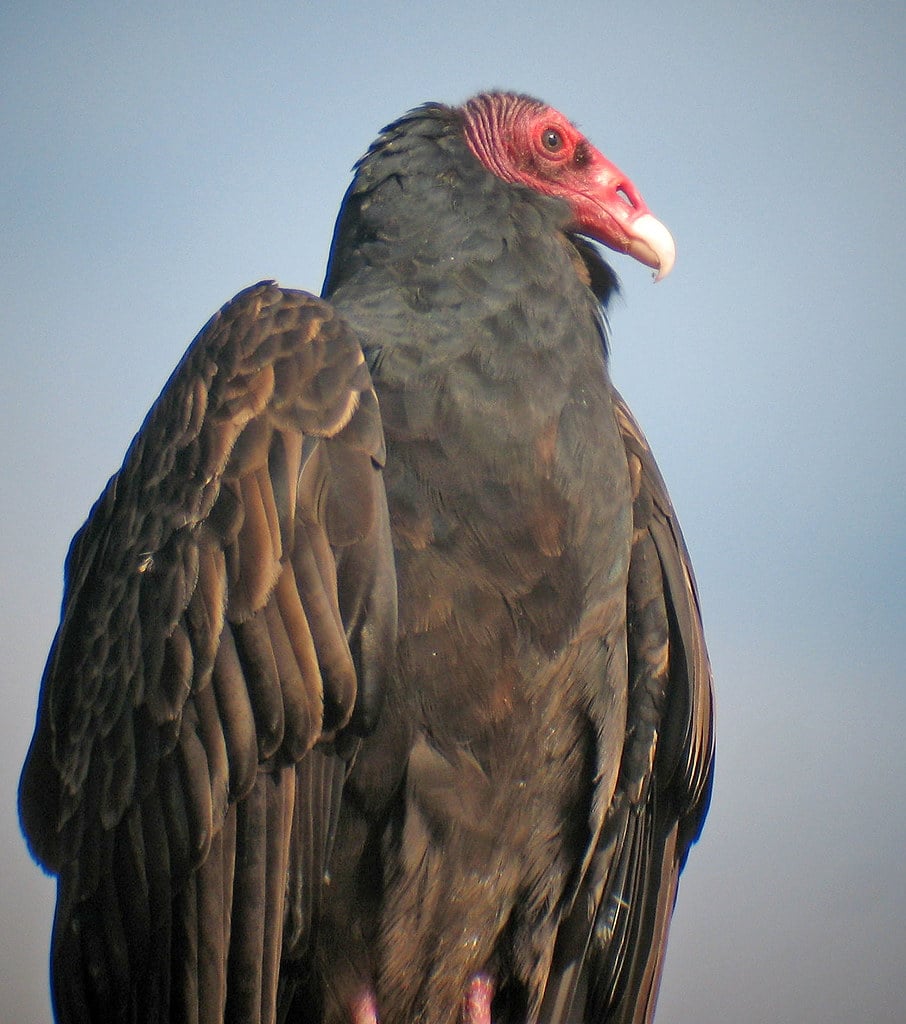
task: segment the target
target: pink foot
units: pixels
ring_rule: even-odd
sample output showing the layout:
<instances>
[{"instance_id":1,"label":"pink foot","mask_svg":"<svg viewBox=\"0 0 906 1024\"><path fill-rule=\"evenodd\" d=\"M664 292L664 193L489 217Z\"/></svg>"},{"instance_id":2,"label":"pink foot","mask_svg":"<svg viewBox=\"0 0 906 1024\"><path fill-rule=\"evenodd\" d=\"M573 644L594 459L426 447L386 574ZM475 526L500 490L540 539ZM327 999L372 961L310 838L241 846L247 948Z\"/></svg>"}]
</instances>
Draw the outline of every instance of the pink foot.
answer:
<instances>
[{"instance_id":1,"label":"pink foot","mask_svg":"<svg viewBox=\"0 0 906 1024\"><path fill-rule=\"evenodd\" d=\"M352 1024L379 1024L375 994L369 989L365 989L352 1003L350 1007L350 1015Z\"/></svg>"},{"instance_id":2,"label":"pink foot","mask_svg":"<svg viewBox=\"0 0 906 1024\"><path fill-rule=\"evenodd\" d=\"M463 1024L492 1024L491 1009L495 988L492 978L484 972L479 972L471 978L464 1001L463 1012Z\"/></svg>"}]
</instances>

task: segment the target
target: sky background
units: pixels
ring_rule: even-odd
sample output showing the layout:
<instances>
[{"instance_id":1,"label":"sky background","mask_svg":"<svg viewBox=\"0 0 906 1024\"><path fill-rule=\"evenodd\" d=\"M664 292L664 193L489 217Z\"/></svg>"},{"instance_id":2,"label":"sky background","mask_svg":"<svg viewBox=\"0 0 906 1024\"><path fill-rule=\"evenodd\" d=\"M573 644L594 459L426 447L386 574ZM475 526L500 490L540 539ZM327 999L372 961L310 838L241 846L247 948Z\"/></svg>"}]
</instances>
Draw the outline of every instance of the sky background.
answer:
<instances>
[{"instance_id":1,"label":"sky background","mask_svg":"<svg viewBox=\"0 0 906 1024\"><path fill-rule=\"evenodd\" d=\"M899 1022L906 1020L906 689L902 659L906 644L906 417L904 413L906 9L902 3L715 3L500 2L322 3L30 3L0 6L0 650L0 1021L34 1024L50 1019L45 968L54 888L27 857L15 817L14 789L33 723L39 679L58 616L64 551L182 351L211 313L246 284L271 276L292 287L319 290L334 219L354 161L384 124L426 99L457 103L483 88L532 92L562 110L629 176L677 239L679 258L671 278L653 288L644 267L615 257L625 294L613 312L613 376L650 438L680 515L697 571L717 686L718 762L711 816L681 884L658 1016L658 1024Z\"/></svg>"}]
</instances>

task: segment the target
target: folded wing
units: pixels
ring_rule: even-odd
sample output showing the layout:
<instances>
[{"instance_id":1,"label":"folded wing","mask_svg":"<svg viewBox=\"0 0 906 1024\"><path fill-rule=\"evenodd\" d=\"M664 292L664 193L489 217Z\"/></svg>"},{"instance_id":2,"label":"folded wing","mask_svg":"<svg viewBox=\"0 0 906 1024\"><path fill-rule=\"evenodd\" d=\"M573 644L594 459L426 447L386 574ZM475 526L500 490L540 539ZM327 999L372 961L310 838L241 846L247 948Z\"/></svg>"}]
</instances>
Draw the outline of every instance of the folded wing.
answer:
<instances>
[{"instance_id":1,"label":"folded wing","mask_svg":"<svg viewBox=\"0 0 906 1024\"><path fill-rule=\"evenodd\" d=\"M685 543L664 483L645 438L621 396L613 390L614 413L623 438L632 487L634 532L627 591L627 624L629 687L626 734L616 793L570 915L562 924L541 1018L547 1024L606 1019L609 1024L645 1024L652 1019L679 875L689 850L698 837L710 800L714 756L712 683L695 581Z\"/></svg>"},{"instance_id":2,"label":"folded wing","mask_svg":"<svg viewBox=\"0 0 906 1024\"><path fill-rule=\"evenodd\" d=\"M61 624L43 678L38 721L19 789L22 822L34 855L60 879L52 952L54 998L59 1020L274 1020L281 951L303 951L315 916L342 782L357 738L375 719L395 633L395 578L382 479L383 441L376 399L357 338L326 302L264 282L245 291L215 315L193 342L69 550Z\"/></svg>"}]
</instances>

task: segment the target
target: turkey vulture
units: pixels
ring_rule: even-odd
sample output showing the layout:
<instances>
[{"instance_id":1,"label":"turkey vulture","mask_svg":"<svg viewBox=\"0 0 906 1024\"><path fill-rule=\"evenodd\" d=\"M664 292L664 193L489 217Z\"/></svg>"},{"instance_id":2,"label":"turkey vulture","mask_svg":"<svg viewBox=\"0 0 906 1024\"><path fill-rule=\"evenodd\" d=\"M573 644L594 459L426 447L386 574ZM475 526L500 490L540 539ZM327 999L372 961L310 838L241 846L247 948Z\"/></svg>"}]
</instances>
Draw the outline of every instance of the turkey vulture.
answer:
<instances>
[{"instance_id":1,"label":"turkey vulture","mask_svg":"<svg viewBox=\"0 0 906 1024\"><path fill-rule=\"evenodd\" d=\"M490 1024L648 1021L652 1016L679 873L707 810L713 762L711 680L691 565L669 498L644 436L608 376L605 306L618 284L592 239L667 274L674 244L629 181L558 112L526 96L493 92L454 107L427 103L386 128L358 164L338 218L322 298L262 281L224 305L190 346L70 548L61 620L43 678L36 728L19 786L22 825L35 858L59 879L51 958L54 1007L59 1022L301 1022L305 1024Z\"/></svg>"}]
</instances>

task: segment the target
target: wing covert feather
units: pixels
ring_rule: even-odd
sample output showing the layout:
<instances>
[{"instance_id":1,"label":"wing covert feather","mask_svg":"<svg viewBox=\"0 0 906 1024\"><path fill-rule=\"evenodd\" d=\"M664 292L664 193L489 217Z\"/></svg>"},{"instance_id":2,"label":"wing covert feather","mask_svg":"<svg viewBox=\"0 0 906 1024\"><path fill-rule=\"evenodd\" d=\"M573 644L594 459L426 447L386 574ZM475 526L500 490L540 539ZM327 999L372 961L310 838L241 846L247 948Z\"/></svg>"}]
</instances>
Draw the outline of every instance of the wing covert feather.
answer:
<instances>
[{"instance_id":1,"label":"wing covert feather","mask_svg":"<svg viewBox=\"0 0 906 1024\"><path fill-rule=\"evenodd\" d=\"M164 1019L221 1020L224 1007L256 1008L250 1019L273 1019L284 917L284 877L296 821L322 846L331 829L343 759L317 777L326 791L306 796L312 815L296 804L295 767L316 744L348 725L357 701L357 672L380 677L395 631L395 579L381 474L383 442L379 413L360 346L351 330L324 301L265 282L243 291L211 319L186 352L71 547L67 558L62 618L43 677L37 724L20 785L21 817L31 849L45 867L61 876L54 942L55 1001L62 1021L107 1020L103 1007L133 1008ZM372 567L364 582L348 581L337 567L345 559ZM304 880L308 899L315 899L320 878ZM247 895L254 910L243 919L238 907ZM369 683L368 703L380 702L380 688ZM360 634L367 617L370 648L364 651ZM223 960L226 973L210 968L210 956ZM311 909L297 908L297 919L311 920ZM323 854L312 858L323 875Z\"/></svg>"}]
</instances>

